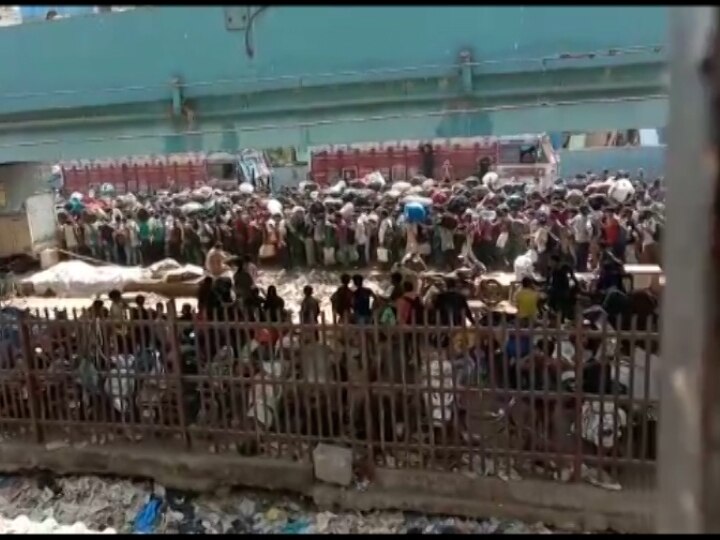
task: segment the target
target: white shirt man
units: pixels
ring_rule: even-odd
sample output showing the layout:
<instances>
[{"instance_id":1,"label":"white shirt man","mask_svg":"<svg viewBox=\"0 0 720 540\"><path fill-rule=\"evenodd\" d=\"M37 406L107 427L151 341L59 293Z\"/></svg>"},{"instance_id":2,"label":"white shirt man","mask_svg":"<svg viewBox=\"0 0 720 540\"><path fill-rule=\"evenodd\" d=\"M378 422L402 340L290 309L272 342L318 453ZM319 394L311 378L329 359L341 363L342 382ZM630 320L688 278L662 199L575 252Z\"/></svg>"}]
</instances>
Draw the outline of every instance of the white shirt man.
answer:
<instances>
[{"instance_id":1,"label":"white shirt man","mask_svg":"<svg viewBox=\"0 0 720 540\"><path fill-rule=\"evenodd\" d=\"M579 213L570 220L570 228L576 243L589 243L592 231L592 226L588 217L581 213Z\"/></svg>"},{"instance_id":2,"label":"white shirt man","mask_svg":"<svg viewBox=\"0 0 720 540\"><path fill-rule=\"evenodd\" d=\"M655 243L655 238L658 226L656 221L653 217L649 217L641 222L639 226L640 231L642 236L641 240L643 249L648 246Z\"/></svg>"},{"instance_id":3,"label":"white shirt man","mask_svg":"<svg viewBox=\"0 0 720 540\"><path fill-rule=\"evenodd\" d=\"M378 237L379 245L384 245L386 233L392 226L392 221L390 217L385 217L381 222L379 226Z\"/></svg>"}]
</instances>

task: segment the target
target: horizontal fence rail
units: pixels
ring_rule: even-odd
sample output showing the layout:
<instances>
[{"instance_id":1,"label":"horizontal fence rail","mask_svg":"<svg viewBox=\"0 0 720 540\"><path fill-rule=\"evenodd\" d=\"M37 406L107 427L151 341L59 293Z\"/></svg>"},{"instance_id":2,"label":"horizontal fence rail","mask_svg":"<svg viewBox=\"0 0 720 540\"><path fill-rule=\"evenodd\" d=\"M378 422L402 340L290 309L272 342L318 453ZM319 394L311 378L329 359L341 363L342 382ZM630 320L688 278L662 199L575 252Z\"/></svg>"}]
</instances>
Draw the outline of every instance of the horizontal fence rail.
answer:
<instances>
[{"instance_id":1,"label":"horizontal fence rail","mask_svg":"<svg viewBox=\"0 0 720 540\"><path fill-rule=\"evenodd\" d=\"M227 312L205 321L194 314L177 314L172 302L163 316L146 320L115 320L92 311L21 314L4 326L0 365L0 428L4 439L38 443L131 444L201 452L227 453L309 461L318 442L352 448L359 477L370 476L374 467L460 471L489 476L549 478L566 481L590 480L615 485L652 466L656 457L658 335L636 319L613 328L605 321L590 323L580 318L563 324L545 319L534 324L505 318L464 327L427 324L391 325L374 320L364 324L336 323L301 324L259 321L256 317Z\"/></svg>"}]
</instances>

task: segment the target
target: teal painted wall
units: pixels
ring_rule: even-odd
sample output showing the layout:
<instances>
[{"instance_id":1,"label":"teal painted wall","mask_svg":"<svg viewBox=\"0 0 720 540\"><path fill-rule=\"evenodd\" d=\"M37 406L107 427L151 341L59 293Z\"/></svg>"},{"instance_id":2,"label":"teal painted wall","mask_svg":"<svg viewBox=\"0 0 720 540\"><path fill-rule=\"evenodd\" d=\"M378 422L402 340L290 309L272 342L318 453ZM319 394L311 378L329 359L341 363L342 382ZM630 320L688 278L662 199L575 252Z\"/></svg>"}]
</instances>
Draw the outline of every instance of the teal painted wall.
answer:
<instances>
[{"instance_id":1,"label":"teal painted wall","mask_svg":"<svg viewBox=\"0 0 720 540\"><path fill-rule=\"evenodd\" d=\"M225 29L225 7L145 7L131 11L32 23L0 29L0 162L15 156L82 157L191 150L229 149L233 146L303 145L401 138L503 134L530 131L623 128L622 122L641 121L626 127L665 125L664 72L668 9L663 7L324 7L270 6L256 17L249 40L255 55L246 54L246 31ZM172 79L181 80L182 93L197 114L193 126L171 115ZM462 50L471 51L473 64L464 80L458 58ZM451 109L474 109L470 114L447 113ZM592 57L574 58L577 53L596 53Z\"/></svg>"},{"instance_id":2,"label":"teal painted wall","mask_svg":"<svg viewBox=\"0 0 720 540\"><path fill-rule=\"evenodd\" d=\"M1 29L0 40L2 95L19 94L26 97L0 101L0 111L38 109L60 105L87 106L166 97L170 78L180 75L187 84L242 78L248 79L269 78L264 84L269 88L295 81L285 81L281 78L302 76L312 82L335 82L324 75L356 71L454 65L462 48L470 48L476 61L504 63L485 66L491 70L542 70L540 59L563 53L589 52L638 46L661 45L666 41L668 10L663 7L403 7L300 7L272 6L255 18L252 36L255 54L251 60L245 53L244 32L225 29L223 7L151 7L125 12L38 22ZM59 90L72 91L51 102L43 94ZM221 84L196 90L204 94L225 91ZM123 91L105 92L106 88L127 88Z\"/></svg>"}]
</instances>

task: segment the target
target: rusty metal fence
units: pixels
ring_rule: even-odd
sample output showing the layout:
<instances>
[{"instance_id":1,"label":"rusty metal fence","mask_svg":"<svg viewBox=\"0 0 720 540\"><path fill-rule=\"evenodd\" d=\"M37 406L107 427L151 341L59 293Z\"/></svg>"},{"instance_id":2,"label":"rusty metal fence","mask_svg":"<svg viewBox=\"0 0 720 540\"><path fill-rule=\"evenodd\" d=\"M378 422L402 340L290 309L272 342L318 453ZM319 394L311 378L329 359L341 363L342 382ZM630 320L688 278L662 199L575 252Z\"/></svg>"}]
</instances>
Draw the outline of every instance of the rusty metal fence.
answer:
<instances>
[{"instance_id":1,"label":"rusty metal fence","mask_svg":"<svg viewBox=\"0 0 720 540\"><path fill-rule=\"evenodd\" d=\"M171 303L164 319L117 322L88 313L23 315L5 325L0 360L0 427L3 439L39 443L130 444L198 452L229 453L308 461L319 442L352 447L358 478L371 477L374 467L463 471L479 475L516 476L626 484L640 471L652 477L657 419L657 333L639 331L636 320L613 329L605 322L563 324L544 320L532 327L504 319L465 328L426 325L330 324L251 323L228 320L211 322L176 314Z\"/></svg>"}]
</instances>

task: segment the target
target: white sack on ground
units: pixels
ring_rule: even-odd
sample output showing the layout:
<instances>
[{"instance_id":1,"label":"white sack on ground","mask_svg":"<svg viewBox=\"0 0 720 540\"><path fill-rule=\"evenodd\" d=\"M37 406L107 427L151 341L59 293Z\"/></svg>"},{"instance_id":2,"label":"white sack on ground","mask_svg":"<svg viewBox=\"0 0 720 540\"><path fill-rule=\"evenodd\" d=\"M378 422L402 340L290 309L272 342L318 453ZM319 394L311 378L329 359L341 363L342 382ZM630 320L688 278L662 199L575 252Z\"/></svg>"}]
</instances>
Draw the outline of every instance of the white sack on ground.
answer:
<instances>
[{"instance_id":1,"label":"white sack on ground","mask_svg":"<svg viewBox=\"0 0 720 540\"><path fill-rule=\"evenodd\" d=\"M185 281L197 279L205 275L204 269L200 266L189 264L183 265L171 258L166 258L151 265L146 269L152 279L158 279L166 281Z\"/></svg>"},{"instance_id":2,"label":"white sack on ground","mask_svg":"<svg viewBox=\"0 0 720 540\"><path fill-rule=\"evenodd\" d=\"M537 260L537 253L533 250L529 250L525 253L517 257L514 262L514 271L517 281L521 281L525 277L533 278L534 265Z\"/></svg>"},{"instance_id":3,"label":"white sack on ground","mask_svg":"<svg viewBox=\"0 0 720 540\"><path fill-rule=\"evenodd\" d=\"M81 261L66 261L26 278L22 283L31 283L36 295L45 295L49 290L59 296L70 297L85 297L108 293L112 289L122 290L126 284L151 278L149 271L138 267L102 266L94 266Z\"/></svg>"}]
</instances>

